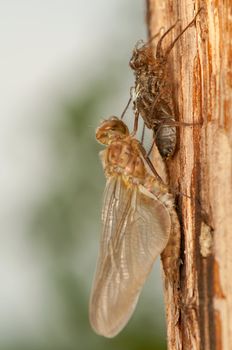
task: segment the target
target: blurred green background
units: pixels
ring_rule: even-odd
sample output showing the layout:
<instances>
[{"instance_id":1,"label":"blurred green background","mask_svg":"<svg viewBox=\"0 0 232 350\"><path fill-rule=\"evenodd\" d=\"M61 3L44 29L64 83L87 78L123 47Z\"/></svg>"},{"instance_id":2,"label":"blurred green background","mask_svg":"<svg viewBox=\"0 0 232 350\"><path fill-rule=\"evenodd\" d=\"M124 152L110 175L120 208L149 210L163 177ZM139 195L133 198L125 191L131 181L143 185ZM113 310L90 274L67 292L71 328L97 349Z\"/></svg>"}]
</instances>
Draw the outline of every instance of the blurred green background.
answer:
<instances>
[{"instance_id":1,"label":"blurred green background","mask_svg":"<svg viewBox=\"0 0 232 350\"><path fill-rule=\"evenodd\" d=\"M120 115L129 98L129 89L133 84L133 75L128 65L132 50L137 40L146 38L145 2L130 0L126 2L122 0L87 2L68 0L8 0L0 3L0 30L2 66L1 75L1 156L2 169L0 186L2 195L0 261L1 286L0 291L0 350L69 350L80 349L165 350L164 312L162 298L162 288L159 267L157 263L143 291L137 309L126 328L115 339L105 339L94 334L88 322L88 300L96 261L100 231L101 200L105 181L98 154L102 148L95 142L95 129L101 120L111 115Z\"/></svg>"}]
</instances>

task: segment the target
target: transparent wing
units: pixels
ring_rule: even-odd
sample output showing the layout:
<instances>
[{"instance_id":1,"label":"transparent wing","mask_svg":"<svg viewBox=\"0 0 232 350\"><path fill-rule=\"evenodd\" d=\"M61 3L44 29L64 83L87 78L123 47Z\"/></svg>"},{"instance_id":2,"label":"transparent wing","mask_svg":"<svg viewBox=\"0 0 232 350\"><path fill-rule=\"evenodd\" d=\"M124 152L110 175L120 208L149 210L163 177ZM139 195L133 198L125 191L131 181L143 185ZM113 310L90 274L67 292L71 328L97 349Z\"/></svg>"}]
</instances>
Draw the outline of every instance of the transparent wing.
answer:
<instances>
[{"instance_id":1,"label":"transparent wing","mask_svg":"<svg viewBox=\"0 0 232 350\"><path fill-rule=\"evenodd\" d=\"M128 321L134 310L141 290L157 256L161 253L167 244L171 227L171 223L169 214L166 208L151 194L144 187L132 186L127 186L120 176L110 178L107 183L104 195L103 212L102 211L103 230L100 245L100 249L95 277L93 284L90 302L90 321L92 326L97 333L109 337L113 337L123 328Z\"/></svg>"}]
</instances>

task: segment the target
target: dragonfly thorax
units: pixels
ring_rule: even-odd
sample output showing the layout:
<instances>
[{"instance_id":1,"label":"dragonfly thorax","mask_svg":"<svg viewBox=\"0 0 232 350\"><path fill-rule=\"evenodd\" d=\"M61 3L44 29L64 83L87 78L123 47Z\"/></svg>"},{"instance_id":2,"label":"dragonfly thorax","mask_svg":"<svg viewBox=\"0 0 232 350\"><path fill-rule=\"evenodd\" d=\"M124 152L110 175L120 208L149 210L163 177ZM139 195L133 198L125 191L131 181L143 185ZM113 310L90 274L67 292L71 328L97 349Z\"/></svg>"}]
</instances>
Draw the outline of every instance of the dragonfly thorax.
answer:
<instances>
[{"instance_id":1,"label":"dragonfly thorax","mask_svg":"<svg viewBox=\"0 0 232 350\"><path fill-rule=\"evenodd\" d=\"M107 152L106 157L106 165L112 169L117 173L122 173L123 175L130 176L136 179L144 179L146 175L146 170L143 161L138 153L136 149L134 149L133 144L130 140L126 139L125 140L112 142L106 151Z\"/></svg>"}]
</instances>

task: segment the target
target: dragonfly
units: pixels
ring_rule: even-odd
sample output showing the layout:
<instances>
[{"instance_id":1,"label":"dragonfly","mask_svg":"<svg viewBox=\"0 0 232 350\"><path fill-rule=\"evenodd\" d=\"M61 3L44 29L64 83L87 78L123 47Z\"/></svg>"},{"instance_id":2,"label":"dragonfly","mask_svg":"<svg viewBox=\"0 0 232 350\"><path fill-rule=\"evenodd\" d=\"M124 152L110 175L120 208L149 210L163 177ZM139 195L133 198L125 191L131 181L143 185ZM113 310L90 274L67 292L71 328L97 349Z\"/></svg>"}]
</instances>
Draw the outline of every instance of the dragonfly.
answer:
<instances>
[{"instance_id":1,"label":"dragonfly","mask_svg":"<svg viewBox=\"0 0 232 350\"><path fill-rule=\"evenodd\" d=\"M97 265L90 298L89 309L89 315L91 326L97 334L110 338L116 336L126 325L134 311L143 286L150 272L157 257L163 252L169 241L173 247L175 239L179 234L179 223L174 204L174 199L167 186L162 181L147 161L146 154L141 143L130 133L126 124L116 117L111 117L100 124L96 131L96 140L107 147L99 153L101 159L106 179L102 212L102 230ZM176 262L179 251L179 247L167 250L167 274L171 271ZM165 255L163 258L165 266Z\"/></svg>"},{"instance_id":2,"label":"dragonfly","mask_svg":"<svg viewBox=\"0 0 232 350\"><path fill-rule=\"evenodd\" d=\"M190 126L193 124L185 123L180 123L176 122L173 93L173 84L168 65L168 59L169 55L176 43L186 31L191 26L195 23L197 17L202 9L201 7L193 19L180 33L165 50L162 48L163 41L173 28L174 29L179 20L166 31L160 38L156 45L155 54L151 43L159 34L157 34L146 43L139 47L140 41L133 51L129 64L135 75L135 84L133 98L133 103L135 112L134 133L136 133L138 126L138 119L140 115L143 119L146 127L154 131L154 140L162 157L167 158L171 157L175 152L177 136L176 127L181 125Z\"/></svg>"}]
</instances>

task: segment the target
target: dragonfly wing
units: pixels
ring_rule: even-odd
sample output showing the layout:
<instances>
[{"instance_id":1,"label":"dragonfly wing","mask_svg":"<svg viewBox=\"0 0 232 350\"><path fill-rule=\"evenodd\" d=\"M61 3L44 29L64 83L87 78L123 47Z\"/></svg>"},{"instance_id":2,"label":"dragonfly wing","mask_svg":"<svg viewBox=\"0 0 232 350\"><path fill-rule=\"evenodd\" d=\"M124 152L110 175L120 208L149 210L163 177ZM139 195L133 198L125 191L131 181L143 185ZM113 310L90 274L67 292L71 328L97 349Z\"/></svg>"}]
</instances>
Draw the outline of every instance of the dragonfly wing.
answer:
<instances>
[{"instance_id":1,"label":"dragonfly wing","mask_svg":"<svg viewBox=\"0 0 232 350\"><path fill-rule=\"evenodd\" d=\"M102 216L103 229L97 266L90 302L90 321L92 326L97 333L109 337L113 337L125 326L133 312L136 305L141 290L157 256L161 253L167 244L169 237L171 226L170 216L167 210L160 201L143 187L133 186L126 185L121 176L109 178L105 191Z\"/></svg>"}]
</instances>

